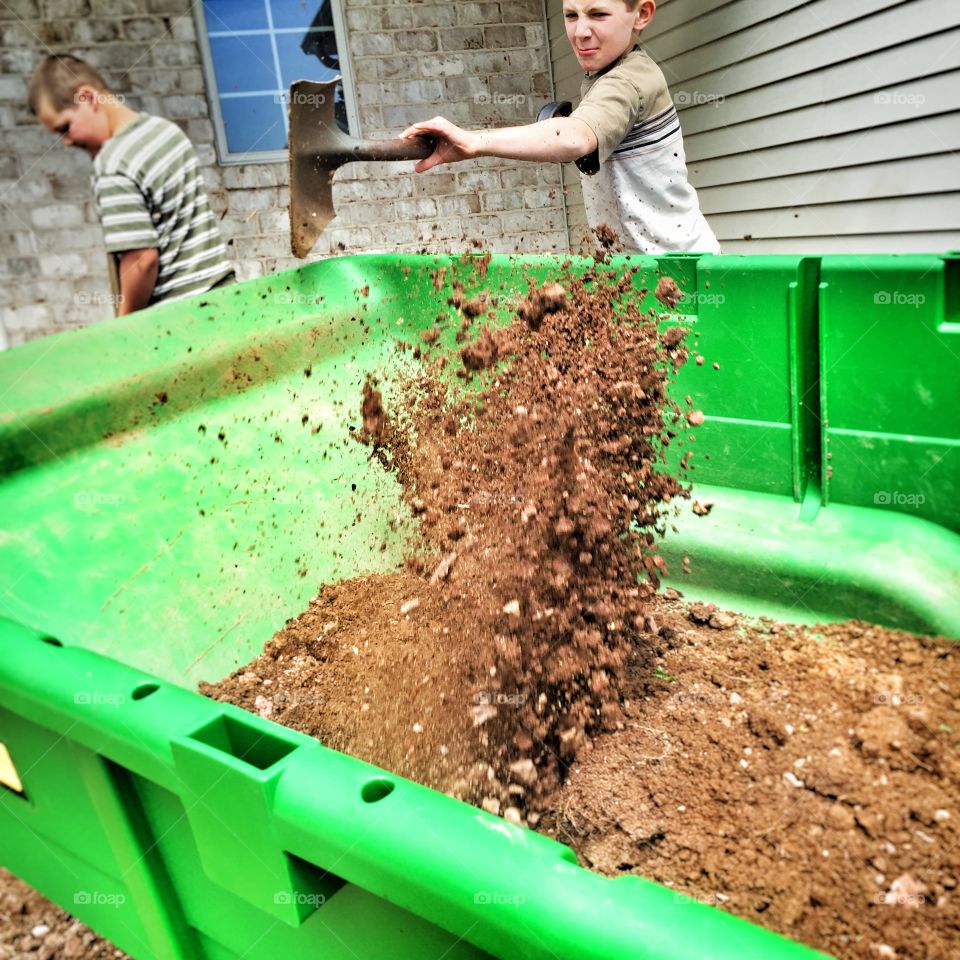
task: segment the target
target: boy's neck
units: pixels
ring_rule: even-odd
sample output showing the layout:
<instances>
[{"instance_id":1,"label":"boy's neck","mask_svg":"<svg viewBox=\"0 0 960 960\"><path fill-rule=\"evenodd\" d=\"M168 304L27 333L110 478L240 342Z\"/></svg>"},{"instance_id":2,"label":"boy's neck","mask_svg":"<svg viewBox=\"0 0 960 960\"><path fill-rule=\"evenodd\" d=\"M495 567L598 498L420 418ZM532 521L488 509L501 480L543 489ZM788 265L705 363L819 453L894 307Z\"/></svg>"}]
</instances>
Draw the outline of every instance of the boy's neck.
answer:
<instances>
[{"instance_id":1,"label":"boy's neck","mask_svg":"<svg viewBox=\"0 0 960 960\"><path fill-rule=\"evenodd\" d=\"M140 114L128 107L124 104L117 102L108 101L103 108L106 114L111 138L137 120Z\"/></svg>"}]
</instances>

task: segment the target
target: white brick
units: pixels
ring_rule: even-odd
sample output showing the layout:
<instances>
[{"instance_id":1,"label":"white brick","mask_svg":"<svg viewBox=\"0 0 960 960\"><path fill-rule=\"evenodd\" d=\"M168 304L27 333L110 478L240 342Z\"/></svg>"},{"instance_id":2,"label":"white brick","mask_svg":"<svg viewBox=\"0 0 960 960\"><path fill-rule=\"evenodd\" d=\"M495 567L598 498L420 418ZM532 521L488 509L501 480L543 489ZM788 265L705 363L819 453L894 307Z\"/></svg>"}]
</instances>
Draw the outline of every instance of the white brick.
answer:
<instances>
[{"instance_id":1,"label":"white brick","mask_svg":"<svg viewBox=\"0 0 960 960\"><path fill-rule=\"evenodd\" d=\"M83 211L81 206L70 204L56 204L34 208L31 212L31 220L38 229L57 229L78 226L83 222Z\"/></svg>"}]
</instances>

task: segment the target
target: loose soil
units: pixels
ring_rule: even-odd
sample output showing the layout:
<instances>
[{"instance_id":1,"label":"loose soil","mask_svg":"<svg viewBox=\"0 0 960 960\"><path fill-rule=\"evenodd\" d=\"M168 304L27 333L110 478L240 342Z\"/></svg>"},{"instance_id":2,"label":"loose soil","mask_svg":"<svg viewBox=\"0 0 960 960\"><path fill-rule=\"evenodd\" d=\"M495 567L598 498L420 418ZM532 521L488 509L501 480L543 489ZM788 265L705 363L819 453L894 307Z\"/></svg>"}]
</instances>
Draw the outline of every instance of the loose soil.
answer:
<instances>
[{"instance_id":1,"label":"loose soil","mask_svg":"<svg viewBox=\"0 0 960 960\"><path fill-rule=\"evenodd\" d=\"M0 960L27 958L35 960L129 960L125 954L5 870L0 867Z\"/></svg>"},{"instance_id":2,"label":"loose soil","mask_svg":"<svg viewBox=\"0 0 960 960\"><path fill-rule=\"evenodd\" d=\"M643 627L633 638L621 681L622 717L617 729L585 739L560 786L525 807L530 825L574 847L585 865L610 876L633 872L840 957L948 958L960 950L960 836L956 798L960 775L960 669L955 644L854 622L806 628L745 618L680 599L673 591L649 604ZM268 645L265 654L208 693L312 735L330 746L437 789L518 817L535 784L533 764L515 763L505 784L468 734L479 709L493 705L510 718L517 735L533 739L535 731L520 722L522 700L492 689L479 693L463 679L463 624L454 625L441 590L408 571L329 586Z\"/></svg>"}]
</instances>

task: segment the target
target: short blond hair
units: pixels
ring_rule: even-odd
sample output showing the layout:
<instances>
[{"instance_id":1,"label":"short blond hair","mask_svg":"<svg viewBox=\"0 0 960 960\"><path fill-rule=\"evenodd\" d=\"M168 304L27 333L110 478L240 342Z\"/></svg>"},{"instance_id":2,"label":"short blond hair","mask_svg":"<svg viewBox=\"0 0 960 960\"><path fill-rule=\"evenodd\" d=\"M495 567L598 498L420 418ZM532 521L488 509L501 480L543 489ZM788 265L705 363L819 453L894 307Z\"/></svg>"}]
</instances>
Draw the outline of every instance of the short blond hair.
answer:
<instances>
[{"instance_id":1,"label":"short blond hair","mask_svg":"<svg viewBox=\"0 0 960 960\"><path fill-rule=\"evenodd\" d=\"M74 104L77 90L82 86L90 86L99 93L110 94L111 90L99 72L87 62L68 54L58 54L45 57L35 68L28 85L28 100L31 111L36 114L42 99L47 98L54 110L64 110Z\"/></svg>"}]
</instances>

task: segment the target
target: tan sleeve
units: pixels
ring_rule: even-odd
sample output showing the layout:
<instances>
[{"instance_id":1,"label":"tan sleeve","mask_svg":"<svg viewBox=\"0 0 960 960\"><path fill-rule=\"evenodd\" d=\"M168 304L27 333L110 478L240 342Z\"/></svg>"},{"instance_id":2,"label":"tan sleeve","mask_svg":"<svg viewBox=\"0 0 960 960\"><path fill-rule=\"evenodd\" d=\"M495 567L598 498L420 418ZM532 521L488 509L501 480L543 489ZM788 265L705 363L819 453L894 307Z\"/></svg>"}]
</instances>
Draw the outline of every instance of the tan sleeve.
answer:
<instances>
[{"instance_id":1,"label":"tan sleeve","mask_svg":"<svg viewBox=\"0 0 960 960\"><path fill-rule=\"evenodd\" d=\"M599 78L586 93L571 115L587 124L597 137L599 162L604 163L644 113L643 95L631 78L612 71L610 75Z\"/></svg>"}]
</instances>

